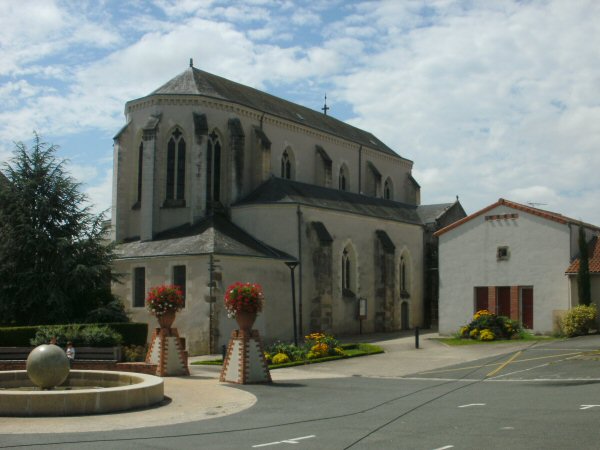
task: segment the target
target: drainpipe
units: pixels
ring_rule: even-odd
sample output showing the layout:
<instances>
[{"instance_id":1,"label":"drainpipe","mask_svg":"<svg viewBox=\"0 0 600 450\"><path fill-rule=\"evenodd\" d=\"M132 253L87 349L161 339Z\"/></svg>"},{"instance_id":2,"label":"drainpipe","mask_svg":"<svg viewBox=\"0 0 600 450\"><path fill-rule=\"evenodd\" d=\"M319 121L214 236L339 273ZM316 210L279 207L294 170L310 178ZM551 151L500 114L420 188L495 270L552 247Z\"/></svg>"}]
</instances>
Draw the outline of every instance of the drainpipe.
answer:
<instances>
[{"instance_id":1,"label":"drainpipe","mask_svg":"<svg viewBox=\"0 0 600 450\"><path fill-rule=\"evenodd\" d=\"M263 130L263 121L265 114L265 112L263 112L260 118L260 129Z\"/></svg>"},{"instance_id":2,"label":"drainpipe","mask_svg":"<svg viewBox=\"0 0 600 450\"><path fill-rule=\"evenodd\" d=\"M298 275L299 279L298 286L298 311L299 321L298 326L301 334L303 337L303 325L302 302L302 292L303 280L302 273L303 275L302 254L301 236L302 214L299 203L298 203L296 212L297 214L297 228L298 250L298 254L299 270Z\"/></svg>"}]
</instances>

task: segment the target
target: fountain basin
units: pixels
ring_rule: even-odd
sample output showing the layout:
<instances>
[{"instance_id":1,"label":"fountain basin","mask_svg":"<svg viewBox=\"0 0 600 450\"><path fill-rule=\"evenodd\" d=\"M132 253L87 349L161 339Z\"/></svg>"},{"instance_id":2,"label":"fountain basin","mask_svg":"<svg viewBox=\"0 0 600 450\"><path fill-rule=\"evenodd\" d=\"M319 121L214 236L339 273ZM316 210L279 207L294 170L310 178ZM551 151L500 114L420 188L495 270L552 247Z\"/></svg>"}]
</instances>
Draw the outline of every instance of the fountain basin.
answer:
<instances>
[{"instance_id":1,"label":"fountain basin","mask_svg":"<svg viewBox=\"0 0 600 450\"><path fill-rule=\"evenodd\" d=\"M110 371L74 370L70 371L68 378L59 386L60 390L15 390L19 388L34 387L25 370L0 372L0 416L60 416L98 414L148 407L164 400L164 384L162 378L146 374ZM78 388L73 390L63 390L68 387Z\"/></svg>"}]
</instances>

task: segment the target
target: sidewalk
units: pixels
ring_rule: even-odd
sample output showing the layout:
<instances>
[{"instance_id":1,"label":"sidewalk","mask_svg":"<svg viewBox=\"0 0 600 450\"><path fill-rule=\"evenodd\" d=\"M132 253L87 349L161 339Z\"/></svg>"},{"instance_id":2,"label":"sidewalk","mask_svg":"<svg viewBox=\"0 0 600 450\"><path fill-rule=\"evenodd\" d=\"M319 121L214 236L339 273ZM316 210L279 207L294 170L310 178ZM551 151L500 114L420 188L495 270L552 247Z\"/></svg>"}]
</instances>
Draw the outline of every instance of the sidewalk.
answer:
<instances>
[{"instance_id":1,"label":"sidewalk","mask_svg":"<svg viewBox=\"0 0 600 450\"><path fill-rule=\"evenodd\" d=\"M197 421L232 414L251 407L258 400L254 395L218 381L221 366L190 365L191 377L165 377L165 395L170 398L162 405L151 409L104 415L49 418L25 418L3 417L0 423L0 434L25 433L84 432L123 429L131 429ZM406 332L345 337L342 342L367 342L379 345L385 350L384 354L348 359L325 363L273 370L271 374L274 384L281 381L324 378L337 378L354 376L373 377L401 377L420 372L522 349L532 344L514 341L498 344L451 347L432 339L439 336L436 332L425 331L420 337L420 348L416 350L414 334ZM191 357L190 362L202 359L217 359L222 355L211 355L199 357Z\"/></svg>"}]
</instances>

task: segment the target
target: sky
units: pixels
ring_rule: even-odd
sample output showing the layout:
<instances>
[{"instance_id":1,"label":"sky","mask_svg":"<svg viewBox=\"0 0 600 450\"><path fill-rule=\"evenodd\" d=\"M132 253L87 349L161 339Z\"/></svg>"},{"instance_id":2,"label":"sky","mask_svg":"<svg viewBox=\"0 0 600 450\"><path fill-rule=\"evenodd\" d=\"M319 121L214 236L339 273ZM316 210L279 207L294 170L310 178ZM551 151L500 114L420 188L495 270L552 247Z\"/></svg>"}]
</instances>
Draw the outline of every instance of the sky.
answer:
<instances>
[{"instance_id":1,"label":"sky","mask_svg":"<svg viewBox=\"0 0 600 450\"><path fill-rule=\"evenodd\" d=\"M56 156L68 160L67 170L81 184L96 212L110 209L112 174L112 138L125 123L124 102L144 96L185 70L193 57L195 67L317 110L322 107L325 93L330 115L374 134L403 157L414 161L413 175L420 184L422 204L453 202L457 195L468 214L504 198L532 205L600 226L600 2L593 0L498 1L408 0L371 1L331 0L113 0L0 0L0 163L10 160L16 141L31 145L34 130L47 142L60 146Z\"/></svg>"}]
</instances>

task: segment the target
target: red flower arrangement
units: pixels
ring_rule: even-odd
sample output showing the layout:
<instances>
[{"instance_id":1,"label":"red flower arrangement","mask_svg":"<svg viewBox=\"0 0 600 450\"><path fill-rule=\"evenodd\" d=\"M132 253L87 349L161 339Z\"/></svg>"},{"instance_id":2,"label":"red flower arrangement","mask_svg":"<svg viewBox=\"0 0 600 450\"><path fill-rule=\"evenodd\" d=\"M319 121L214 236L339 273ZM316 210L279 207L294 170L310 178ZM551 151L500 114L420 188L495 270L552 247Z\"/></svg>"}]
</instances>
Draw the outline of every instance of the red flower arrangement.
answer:
<instances>
[{"instance_id":1,"label":"red flower arrangement","mask_svg":"<svg viewBox=\"0 0 600 450\"><path fill-rule=\"evenodd\" d=\"M160 286L151 287L146 300L146 307L152 314L158 317L170 311L178 312L184 307L184 298L183 293L180 287L176 285L158 285Z\"/></svg>"},{"instance_id":2,"label":"red flower arrangement","mask_svg":"<svg viewBox=\"0 0 600 450\"><path fill-rule=\"evenodd\" d=\"M224 301L226 309L230 318L234 318L238 312L245 312L256 313L261 312L264 304L264 298L262 288L259 284L246 282L246 283L236 282L228 287L226 291Z\"/></svg>"}]
</instances>

